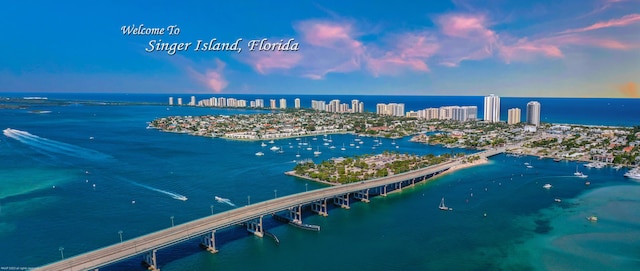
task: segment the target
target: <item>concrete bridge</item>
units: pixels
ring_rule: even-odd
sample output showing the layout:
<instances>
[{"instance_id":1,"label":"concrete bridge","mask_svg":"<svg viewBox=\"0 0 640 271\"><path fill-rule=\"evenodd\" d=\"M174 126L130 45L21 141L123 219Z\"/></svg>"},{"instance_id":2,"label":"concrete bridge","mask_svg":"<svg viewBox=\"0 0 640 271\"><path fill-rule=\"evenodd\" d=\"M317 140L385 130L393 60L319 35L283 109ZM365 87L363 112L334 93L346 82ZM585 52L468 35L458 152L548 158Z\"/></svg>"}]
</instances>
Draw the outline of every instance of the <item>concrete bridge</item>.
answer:
<instances>
[{"instance_id":1,"label":"concrete bridge","mask_svg":"<svg viewBox=\"0 0 640 271\"><path fill-rule=\"evenodd\" d=\"M262 216L288 210L290 219L294 223L302 224L301 208L306 205L311 205L312 211L327 216L327 201L333 200L333 203L344 208L349 208L351 198L362 201L368 202L370 194L386 195L388 191L398 190L437 175L463 163L459 159L448 162L409 172L366 181L329 187L282 197L249 205L182 224L89 252L72 257L40 267L33 270L94 270L140 254L144 255L144 262L148 265L150 270L158 270L156 255L157 250L197 237L203 237L202 245L209 251L213 253L217 252L215 245L215 234L216 230L243 223L247 225L247 230L262 237L264 233L262 226ZM473 154L486 158L504 152L504 147Z\"/></svg>"}]
</instances>

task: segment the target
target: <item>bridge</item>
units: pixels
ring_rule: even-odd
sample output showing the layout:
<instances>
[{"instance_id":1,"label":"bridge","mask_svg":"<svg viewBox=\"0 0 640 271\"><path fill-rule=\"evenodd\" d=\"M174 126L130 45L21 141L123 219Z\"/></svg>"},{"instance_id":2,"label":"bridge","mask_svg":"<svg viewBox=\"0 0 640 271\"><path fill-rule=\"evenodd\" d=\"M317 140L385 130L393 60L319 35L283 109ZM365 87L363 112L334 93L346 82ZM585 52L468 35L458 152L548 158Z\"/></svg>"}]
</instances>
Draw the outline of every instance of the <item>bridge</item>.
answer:
<instances>
[{"instance_id":1,"label":"bridge","mask_svg":"<svg viewBox=\"0 0 640 271\"><path fill-rule=\"evenodd\" d=\"M144 263L148 265L150 270L158 270L156 255L157 250L197 237L203 237L202 245L209 251L213 253L217 252L215 245L215 232L220 229L245 223L247 230L261 237L265 234L262 225L262 216L288 210L291 221L298 224L302 223L301 208L310 204L313 211L321 215L327 215L327 201L333 199L333 203L344 208L349 208L351 197L368 203L370 192L380 195L386 195L388 191L398 190L437 175L463 163L461 158L448 162L409 172L371 180L348 184L329 187L286 196L249 205L221 213L202 218L102 248L39 267L33 270L49 270L53 271L72 270L94 270L118 262L136 255L144 254ZM473 154L484 158L503 153L506 148L499 148Z\"/></svg>"}]
</instances>

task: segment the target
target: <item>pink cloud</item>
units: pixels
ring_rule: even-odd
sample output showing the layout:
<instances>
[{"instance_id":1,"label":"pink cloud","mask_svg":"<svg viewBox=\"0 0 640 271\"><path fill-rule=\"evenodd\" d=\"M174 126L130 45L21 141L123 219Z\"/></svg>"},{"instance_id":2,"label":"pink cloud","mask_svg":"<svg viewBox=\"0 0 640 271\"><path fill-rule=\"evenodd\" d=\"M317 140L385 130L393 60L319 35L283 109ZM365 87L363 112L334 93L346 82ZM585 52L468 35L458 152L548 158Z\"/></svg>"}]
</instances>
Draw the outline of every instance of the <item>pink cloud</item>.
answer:
<instances>
[{"instance_id":1,"label":"pink cloud","mask_svg":"<svg viewBox=\"0 0 640 271\"><path fill-rule=\"evenodd\" d=\"M530 41L525 38L519 40L515 43L510 45L501 45L498 49L500 57L507 63L511 63L513 61L528 61L533 59L538 56L541 56L553 58L562 58L563 54L559 47L555 45L551 44L546 44L542 42L538 41Z\"/></svg>"},{"instance_id":2,"label":"pink cloud","mask_svg":"<svg viewBox=\"0 0 640 271\"><path fill-rule=\"evenodd\" d=\"M448 36L462 38L485 39L485 40L495 38L495 33L487 27L487 22L485 16L480 14L449 14L441 16L437 20L437 22L440 27L442 33Z\"/></svg>"},{"instance_id":3,"label":"pink cloud","mask_svg":"<svg viewBox=\"0 0 640 271\"><path fill-rule=\"evenodd\" d=\"M366 60L368 69L376 76L384 74L387 75L394 75L406 70L425 72L429 71L426 61L438 52L439 46L434 37L423 31L418 33L404 33L393 36L390 50L386 51L379 49L377 51L381 52L378 57L372 56L367 56Z\"/></svg>"},{"instance_id":4,"label":"pink cloud","mask_svg":"<svg viewBox=\"0 0 640 271\"><path fill-rule=\"evenodd\" d=\"M267 51L261 52L255 51L257 52L250 52L241 56L240 60L248 64L260 74L267 74L275 70L289 70L299 65L303 55L299 52L291 51Z\"/></svg>"},{"instance_id":5,"label":"pink cloud","mask_svg":"<svg viewBox=\"0 0 640 271\"><path fill-rule=\"evenodd\" d=\"M620 27L640 22L640 14L630 14L622 17L618 19L614 19L607 21L603 22L599 22L583 28L571 29L561 32L561 34L572 33L584 32L589 31L606 28L613 27Z\"/></svg>"},{"instance_id":6,"label":"pink cloud","mask_svg":"<svg viewBox=\"0 0 640 271\"><path fill-rule=\"evenodd\" d=\"M355 34L353 24L346 22L335 22L325 21L311 20L298 23L295 27L301 34L306 43L319 47L336 48L350 48L356 50L362 50L362 43L354 38Z\"/></svg>"},{"instance_id":7,"label":"pink cloud","mask_svg":"<svg viewBox=\"0 0 640 271\"><path fill-rule=\"evenodd\" d=\"M545 40L546 42L555 44L558 46L579 45L584 46L584 45L609 49L620 50L628 50L634 48L634 46L630 44L624 43L613 39L601 38L592 37L579 34L573 34L569 35L563 35L554 37L546 38Z\"/></svg>"},{"instance_id":8,"label":"pink cloud","mask_svg":"<svg viewBox=\"0 0 640 271\"><path fill-rule=\"evenodd\" d=\"M214 69L206 69L204 73L199 72L190 66L187 66L186 68L189 74L197 80L212 90L216 92L221 92L228 85L228 81L224 78L223 74L222 74L226 65L224 62L216 58L215 60L216 66Z\"/></svg>"}]
</instances>

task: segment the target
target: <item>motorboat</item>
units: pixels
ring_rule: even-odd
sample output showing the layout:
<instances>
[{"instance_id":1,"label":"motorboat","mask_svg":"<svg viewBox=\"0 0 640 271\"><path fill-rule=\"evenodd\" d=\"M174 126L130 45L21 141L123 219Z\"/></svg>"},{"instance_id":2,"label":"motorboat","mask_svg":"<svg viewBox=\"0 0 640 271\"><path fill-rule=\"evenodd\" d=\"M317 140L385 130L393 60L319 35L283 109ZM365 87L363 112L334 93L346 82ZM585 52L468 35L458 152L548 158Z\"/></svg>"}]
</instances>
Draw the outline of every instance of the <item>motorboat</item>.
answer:
<instances>
[{"instance_id":1,"label":"motorboat","mask_svg":"<svg viewBox=\"0 0 640 271\"><path fill-rule=\"evenodd\" d=\"M548 189L552 188L552 185L547 183L548 184L543 185L543 188Z\"/></svg>"}]
</instances>

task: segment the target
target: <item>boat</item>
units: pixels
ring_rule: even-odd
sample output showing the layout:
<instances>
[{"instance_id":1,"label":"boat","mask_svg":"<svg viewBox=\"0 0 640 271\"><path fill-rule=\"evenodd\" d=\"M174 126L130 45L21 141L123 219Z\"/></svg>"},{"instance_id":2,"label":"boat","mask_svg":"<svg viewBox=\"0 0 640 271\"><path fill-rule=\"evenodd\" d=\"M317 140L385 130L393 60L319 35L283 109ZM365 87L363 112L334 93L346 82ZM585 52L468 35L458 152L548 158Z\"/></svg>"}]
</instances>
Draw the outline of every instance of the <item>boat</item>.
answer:
<instances>
[{"instance_id":1,"label":"boat","mask_svg":"<svg viewBox=\"0 0 640 271\"><path fill-rule=\"evenodd\" d=\"M284 151L282 147L280 147L280 149L276 152L280 153L284 153Z\"/></svg>"},{"instance_id":2,"label":"boat","mask_svg":"<svg viewBox=\"0 0 640 271\"><path fill-rule=\"evenodd\" d=\"M556 158L552 161L556 162L560 162L562 160L560 158Z\"/></svg>"},{"instance_id":3,"label":"boat","mask_svg":"<svg viewBox=\"0 0 640 271\"><path fill-rule=\"evenodd\" d=\"M586 219L590 221L595 222L598 220L597 216L593 215L592 216L588 216Z\"/></svg>"},{"instance_id":4,"label":"boat","mask_svg":"<svg viewBox=\"0 0 640 271\"><path fill-rule=\"evenodd\" d=\"M270 144L274 144L274 140L270 140L269 142Z\"/></svg>"},{"instance_id":5,"label":"boat","mask_svg":"<svg viewBox=\"0 0 640 271\"><path fill-rule=\"evenodd\" d=\"M327 142L323 143L323 145L328 146L329 144L330 143Z\"/></svg>"},{"instance_id":6,"label":"boat","mask_svg":"<svg viewBox=\"0 0 640 271\"><path fill-rule=\"evenodd\" d=\"M628 172L624 174L624 177L631 178L631 179L640 180L640 168L635 168L628 171Z\"/></svg>"},{"instance_id":7,"label":"boat","mask_svg":"<svg viewBox=\"0 0 640 271\"><path fill-rule=\"evenodd\" d=\"M395 139L394 139L391 144L394 145L396 144Z\"/></svg>"},{"instance_id":8,"label":"boat","mask_svg":"<svg viewBox=\"0 0 640 271\"><path fill-rule=\"evenodd\" d=\"M574 176L576 176L582 178L586 178L589 176L582 173L583 172L578 171L578 166L576 166L576 172L574 172Z\"/></svg>"},{"instance_id":9,"label":"boat","mask_svg":"<svg viewBox=\"0 0 640 271\"><path fill-rule=\"evenodd\" d=\"M346 149L344 145L344 144L343 142L343 147L340 149L343 151L347 150Z\"/></svg>"},{"instance_id":10,"label":"boat","mask_svg":"<svg viewBox=\"0 0 640 271\"><path fill-rule=\"evenodd\" d=\"M280 148L276 146L273 146L269 149L273 151L278 151Z\"/></svg>"},{"instance_id":11,"label":"boat","mask_svg":"<svg viewBox=\"0 0 640 271\"><path fill-rule=\"evenodd\" d=\"M547 183L548 184L543 185L543 188L548 189L549 189L553 186L552 185Z\"/></svg>"},{"instance_id":12,"label":"boat","mask_svg":"<svg viewBox=\"0 0 640 271\"><path fill-rule=\"evenodd\" d=\"M622 168L622 165L616 165L612 167L613 169L618 170Z\"/></svg>"},{"instance_id":13,"label":"boat","mask_svg":"<svg viewBox=\"0 0 640 271\"><path fill-rule=\"evenodd\" d=\"M262 156L265 154L262 152L256 152L255 155L258 156Z\"/></svg>"},{"instance_id":14,"label":"boat","mask_svg":"<svg viewBox=\"0 0 640 271\"><path fill-rule=\"evenodd\" d=\"M336 147L332 145L332 146L329 147L329 149L335 149Z\"/></svg>"},{"instance_id":15,"label":"boat","mask_svg":"<svg viewBox=\"0 0 640 271\"><path fill-rule=\"evenodd\" d=\"M307 147L306 150L310 150L309 151L313 149L311 147Z\"/></svg>"},{"instance_id":16,"label":"boat","mask_svg":"<svg viewBox=\"0 0 640 271\"><path fill-rule=\"evenodd\" d=\"M319 148L317 148L317 150L312 153L316 156L318 156L323 153L319 151Z\"/></svg>"},{"instance_id":17,"label":"boat","mask_svg":"<svg viewBox=\"0 0 640 271\"><path fill-rule=\"evenodd\" d=\"M261 147L265 147L268 145L266 143L262 142L261 145Z\"/></svg>"},{"instance_id":18,"label":"boat","mask_svg":"<svg viewBox=\"0 0 640 271\"><path fill-rule=\"evenodd\" d=\"M296 155L297 158L301 156L300 155L299 150L298 153Z\"/></svg>"},{"instance_id":19,"label":"boat","mask_svg":"<svg viewBox=\"0 0 640 271\"><path fill-rule=\"evenodd\" d=\"M525 166L528 168L533 168L533 166L529 165Z\"/></svg>"},{"instance_id":20,"label":"boat","mask_svg":"<svg viewBox=\"0 0 640 271\"><path fill-rule=\"evenodd\" d=\"M438 208L441 210L446 211L452 211L453 209L449 207L446 206L444 202L444 197L443 197L440 204Z\"/></svg>"},{"instance_id":21,"label":"boat","mask_svg":"<svg viewBox=\"0 0 640 271\"><path fill-rule=\"evenodd\" d=\"M557 198L555 198L554 201L557 202L561 202L561 199Z\"/></svg>"}]
</instances>

